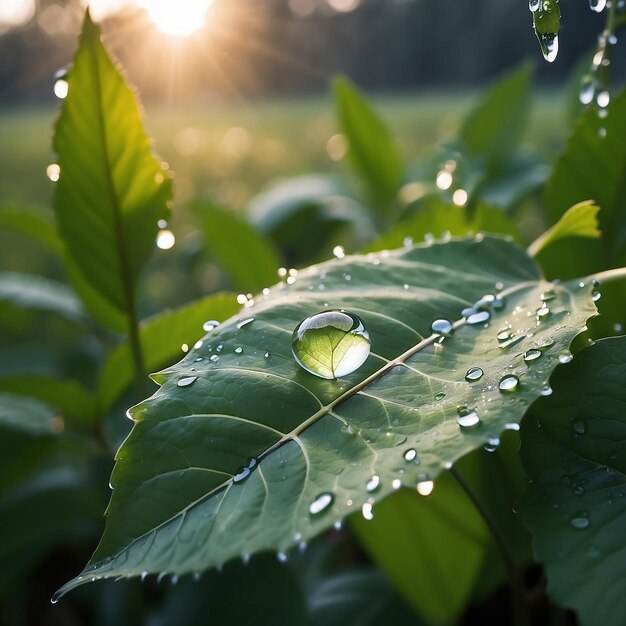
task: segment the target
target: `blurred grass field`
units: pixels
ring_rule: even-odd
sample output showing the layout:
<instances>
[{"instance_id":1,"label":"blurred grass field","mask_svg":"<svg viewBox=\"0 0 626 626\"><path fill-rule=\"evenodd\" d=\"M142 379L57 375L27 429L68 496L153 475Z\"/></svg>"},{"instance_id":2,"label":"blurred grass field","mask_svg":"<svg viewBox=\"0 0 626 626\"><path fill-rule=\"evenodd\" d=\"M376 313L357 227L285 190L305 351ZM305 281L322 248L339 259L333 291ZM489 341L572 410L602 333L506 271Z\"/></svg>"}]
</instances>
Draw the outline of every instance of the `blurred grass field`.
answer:
<instances>
[{"instance_id":1,"label":"blurred grass field","mask_svg":"<svg viewBox=\"0 0 626 626\"><path fill-rule=\"evenodd\" d=\"M157 151L176 174L176 199L180 206L192 198L209 197L239 209L266 185L278 179L317 171L342 172L346 165L334 161L329 154L337 157L328 141L336 132L331 96L304 99L258 101L235 103L209 103L186 108L147 107L146 124L155 142ZM0 110L0 204L49 206L52 186L45 174L47 165L54 160L51 148L51 133L56 111L53 107ZM462 118L478 97L465 92L427 95L407 94L374 98L374 103L388 123L408 162L414 161L439 142L453 136ZM543 94L535 99L532 119L525 143L552 157L562 144L568 121L564 101L561 96Z\"/></svg>"}]
</instances>

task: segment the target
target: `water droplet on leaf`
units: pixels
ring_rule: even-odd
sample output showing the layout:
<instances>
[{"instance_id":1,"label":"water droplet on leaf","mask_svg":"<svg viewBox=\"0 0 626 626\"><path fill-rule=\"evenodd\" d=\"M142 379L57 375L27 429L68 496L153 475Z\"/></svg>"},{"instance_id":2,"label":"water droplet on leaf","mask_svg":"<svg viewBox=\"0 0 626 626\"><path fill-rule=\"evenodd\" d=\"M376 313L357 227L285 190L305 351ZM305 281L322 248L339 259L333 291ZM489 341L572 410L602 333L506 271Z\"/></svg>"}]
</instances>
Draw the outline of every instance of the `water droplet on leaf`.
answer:
<instances>
[{"instance_id":1,"label":"water droplet on leaf","mask_svg":"<svg viewBox=\"0 0 626 626\"><path fill-rule=\"evenodd\" d=\"M450 337L454 332L454 328L452 322L446 319L441 318L434 320L431 326L432 333L445 337Z\"/></svg>"},{"instance_id":2,"label":"water droplet on leaf","mask_svg":"<svg viewBox=\"0 0 626 626\"><path fill-rule=\"evenodd\" d=\"M328 510L334 501L335 497L332 493L328 492L324 492L317 496L314 501L310 504L309 508L309 512L312 516L316 516Z\"/></svg>"},{"instance_id":3,"label":"water droplet on leaf","mask_svg":"<svg viewBox=\"0 0 626 626\"><path fill-rule=\"evenodd\" d=\"M479 367L471 367L467 372L465 376L465 380L469 382L474 382L479 380L484 376L484 371Z\"/></svg>"},{"instance_id":4,"label":"water droplet on leaf","mask_svg":"<svg viewBox=\"0 0 626 626\"><path fill-rule=\"evenodd\" d=\"M370 352L370 338L361 319L354 314L341 310L333 310L316 314L303 320L294 331L292 339L292 352L299 365L308 372L325 379L333 379L351 374L365 362Z\"/></svg>"},{"instance_id":5,"label":"water droplet on leaf","mask_svg":"<svg viewBox=\"0 0 626 626\"><path fill-rule=\"evenodd\" d=\"M188 376L190 377L185 377L178 380L177 385L179 387L186 387L191 385L197 380L197 376Z\"/></svg>"},{"instance_id":6,"label":"water droplet on leaf","mask_svg":"<svg viewBox=\"0 0 626 626\"><path fill-rule=\"evenodd\" d=\"M519 377L512 375L507 375L502 378L498 386L499 390L503 392L512 392L517 390L519 386L520 382Z\"/></svg>"}]
</instances>

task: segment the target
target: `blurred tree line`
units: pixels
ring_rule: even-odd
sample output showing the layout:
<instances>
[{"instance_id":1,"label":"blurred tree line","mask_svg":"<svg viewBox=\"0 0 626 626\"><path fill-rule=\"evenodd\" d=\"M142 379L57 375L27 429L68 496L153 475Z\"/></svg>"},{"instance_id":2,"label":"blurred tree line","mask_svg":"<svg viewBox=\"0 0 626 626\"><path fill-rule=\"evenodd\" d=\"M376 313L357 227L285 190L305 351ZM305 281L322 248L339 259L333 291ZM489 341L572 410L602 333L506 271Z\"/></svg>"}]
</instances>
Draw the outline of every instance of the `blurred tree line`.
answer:
<instances>
[{"instance_id":1,"label":"blurred tree line","mask_svg":"<svg viewBox=\"0 0 626 626\"><path fill-rule=\"evenodd\" d=\"M527 0L355 0L353 10L344 12L333 9L331 0L214 0L205 27L186 41L169 40L158 34L143 12L135 11L108 18L103 26L111 46L146 99L181 99L315 93L325 89L329 76L343 71L367 89L383 91L475 86L486 82L523 58L534 58L540 67L538 79L553 84L566 77L582 54L591 53L597 36L603 27L605 17L591 12L586 0L563 1L563 20L559 57L550 67L542 59L532 29ZM53 74L71 58L82 14L80 0L39 0L37 14L28 24L0 35L0 104L50 101ZM624 61L612 70L616 78L624 74Z\"/></svg>"}]
</instances>

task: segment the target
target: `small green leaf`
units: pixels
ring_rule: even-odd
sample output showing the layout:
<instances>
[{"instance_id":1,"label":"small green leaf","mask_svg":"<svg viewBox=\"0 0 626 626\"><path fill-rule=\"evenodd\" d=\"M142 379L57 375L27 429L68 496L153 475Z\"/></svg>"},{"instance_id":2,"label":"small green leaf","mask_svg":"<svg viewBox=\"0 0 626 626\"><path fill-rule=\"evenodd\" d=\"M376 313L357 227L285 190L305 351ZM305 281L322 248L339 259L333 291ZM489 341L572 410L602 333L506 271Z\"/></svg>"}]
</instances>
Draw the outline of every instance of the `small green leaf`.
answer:
<instances>
[{"instance_id":1,"label":"small green leaf","mask_svg":"<svg viewBox=\"0 0 626 626\"><path fill-rule=\"evenodd\" d=\"M559 361L553 355L566 349L595 311L591 285L546 283L525 251L501 238L483 236L335 260L300 271L295 285L279 285L209 333L197 350L155 377L162 389L128 412L136 424L120 450L111 480L113 489L105 534L84 574L64 586L60 594L94 577L136 576L143 571L179 574L210 568L243 554L269 550L280 552L311 538L357 510L371 516L374 504L394 491L394 480L400 476L406 487L437 478L445 463L452 463L519 422L529 404L545 392L548 377ZM344 309L359 316L371 338L371 355L357 371L330 382L308 373L297 364L291 352L292 331L303 319L326 309ZM529 349L542 350L543 360L527 365L521 356ZM446 337L431 330L435 319L450 320ZM465 380L467 370L480 365L485 374L478 382ZM501 391L504 372L518 379L514 389ZM541 298L547 289L555 291L548 308ZM497 337L504 327L512 335L505 342ZM501 288L499 299L491 294Z\"/></svg>"},{"instance_id":2,"label":"small green leaf","mask_svg":"<svg viewBox=\"0 0 626 626\"><path fill-rule=\"evenodd\" d=\"M97 412L93 393L75 381L37 374L24 374L23 373L0 377L0 390L12 393L21 396L30 397L43 402L57 409L60 414L77 422L88 423L95 421Z\"/></svg>"},{"instance_id":3,"label":"small green leaf","mask_svg":"<svg viewBox=\"0 0 626 626\"><path fill-rule=\"evenodd\" d=\"M547 566L548 591L554 601L577 611L582 626L622 626L626 612L626 598L622 584L626 576L626 545L623 538L626 525L626 359L626 337L603 339L576 354L573 363L559 368L551 380L554 394L535 403L524 420L522 428L522 461L532 481L521 503L521 514L533 534L536 557Z\"/></svg>"},{"instance_id":4,"label":"small green leaf","mask_svg":"<svg viewBox=\"0 0 626 626\"><path fill-rule=\"evenodd\" d=\"M0 393L0 426L33 435L57 434L63 430L63 422L57 415L55 410L46 404L37 400L8 393Z\"/></svg>"},{"instance_id":5,"label":"small green leaf","mask_svg":"<svg viewBox=\"0 0 626 626\"><path fill-rule=\"evenodd\" d=\"M0 275L0 301L5 301L19 307L40 310L55 313L71 321L85 325L89 324L89 319L81 303L70 288L66 285L57 281L38 276L3 271Z\"/></svg>"},{"instance_id":6,"label":"small green leaf","mask_svg":"<svg viewBox=\"0 0 626 626\"><path fill-rule=\"evenodd\" d=\"M259 290L266 286L275 283L277 270L282 263L277 251L271 243L259 232L232 211L211 203L203 203L193 205L193 212L200 222L203 236L207 244L207 248L219 267L228 274L236 288L246 292Z\"/></svg>"},{"instance_id":7,"label":"small green leaf","mask_svg":"<svg viewBox=\"0 0 626 626\"><path fill-rule=\"evenodd\" d=\"M347 79L337 79L334 84L335 105L340 129L347 139L348 143L347 157L362 179L375 206L375 210L383 221L388 217L387 213L395 202L398 190L405 174L403 161L387 127L362 94Z\"/></svg>"},{"instance_id":8,"label":"small green leaf","mask_svg":"<svg viewBox=\"0 0 626 626\"><path fill-rule=\"evenodd\" d=\"M597 215L600 208L590 201L586 201L573 206L564 213L556 224L550 228L529 246L528 252L531 256L536 257L545 249L555 242L569 237L588 238L600 238Z\"/></svg>"},{"instance_id":9,"label":"small green leaf","mask_svg":"<svg viewBox=\"0 0 626 626\"><path fill-rule=\"evenodd\" d=\"M100 30L86 13L78 50L68 79L69 91L55 127L54 146L60 167L60 177L55 186L54 205L61 233L73 266L69 277L75 280L76 273L114 307L121 312L130 312L135 308L133 290L139 273L154 248L158 220L168 217L171 198L171 184L168 174L153 155L150 142L144 131L140 113L134 93L125 83L118 67L112 62L100 40Z\"/></svg>"},{"instance_id":10,"label":"small green leaf","mask_svg":"<svg viewBox=\"0 0 626 626\"><path fill-rule=\"evenodd\" d=\"M530 91L532 71L530 65L523 65L521 68L507 76L488 90L483 99L464 120L459 136L467 149L473 154L483 156L490 166L497 169L518 145L526 127L530 111Z\"/></svg>"},{"instance_id":11,"label":"small green leaf","mask_svg":"<svg viewBox=\"0 0 626 626\"><path fill-rule=\"evenodd\" d=\"M165 311L140 323L140 339L146 366L150 371L154 371L175 360L181 353L181 347L185 342L191 349L194 344L205 332L202 327L204 322L215 319L220 321L232 315L238 308L234 294L216 294L188 304L178 309ZM132 386L134 379L134 371L131 351L128 343L123 343L110 353L102 368L98 383L98 396L103 411L108 410L121 395L125 391Z\"/></svg>"},{"instance_id":12,"label":"small green leaf","mask_svg":"<svg viewBox=\"0 0 626 626\"><path fill-rule=\"evenodd\" d=\"M24 236L36 242L44 248L55 253L60 254L62 246L58 236L54 222L41 210L27 209L19 209L12 207L3 207L0 211L0 227Z\"/></svg>"}]
</instances>

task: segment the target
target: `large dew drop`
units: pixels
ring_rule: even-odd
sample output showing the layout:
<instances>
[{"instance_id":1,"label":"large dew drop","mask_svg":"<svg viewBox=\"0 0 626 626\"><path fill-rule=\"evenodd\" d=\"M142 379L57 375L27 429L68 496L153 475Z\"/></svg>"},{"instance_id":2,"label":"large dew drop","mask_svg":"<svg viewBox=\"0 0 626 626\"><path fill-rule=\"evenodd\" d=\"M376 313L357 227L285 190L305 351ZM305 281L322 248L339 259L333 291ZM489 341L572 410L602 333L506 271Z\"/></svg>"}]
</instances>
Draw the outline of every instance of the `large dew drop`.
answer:
<instances>
[{"instance_id":1,"label":"large dew drop","mask_svg":"<svg viewBox=\"0 0 626 626\"><path fill-rule=\"evenodd\" d=\"M298 325L294 331L292 339L292 352L299 365L308 372L324 379L334 379L351 374L365 362L370 352L370 338L361 319L351 313L341 310L332 310L319 313L307 318Z\"/></svg>"}]
</instances>

